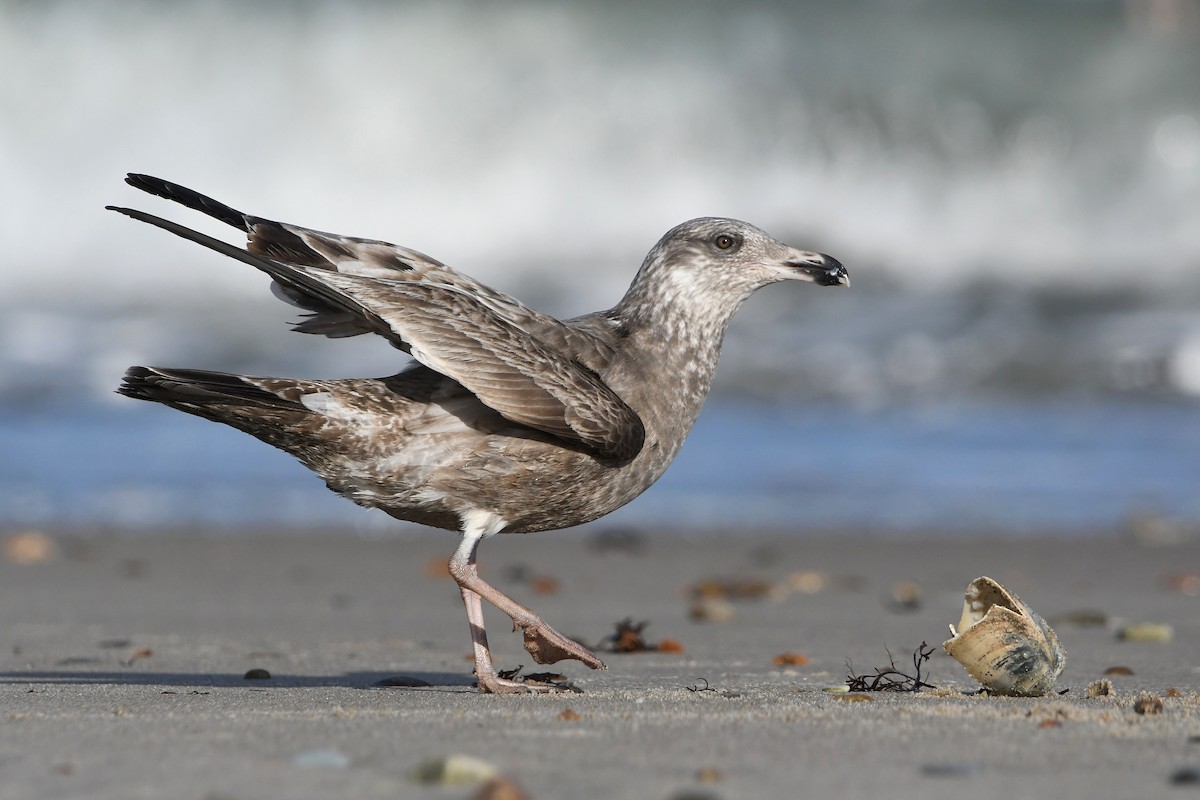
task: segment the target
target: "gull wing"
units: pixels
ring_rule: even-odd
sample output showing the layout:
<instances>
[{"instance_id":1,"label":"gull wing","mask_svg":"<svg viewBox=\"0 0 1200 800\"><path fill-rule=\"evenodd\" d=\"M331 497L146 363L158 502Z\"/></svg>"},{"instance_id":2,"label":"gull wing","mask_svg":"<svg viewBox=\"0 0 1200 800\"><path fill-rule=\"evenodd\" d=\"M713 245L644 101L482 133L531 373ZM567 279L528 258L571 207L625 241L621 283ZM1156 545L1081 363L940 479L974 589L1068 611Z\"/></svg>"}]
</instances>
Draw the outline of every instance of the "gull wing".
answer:
<instances>
[{"instance_id":1,"label":"gull wing","mask_svg":"<svg viewBox=\"0 0 1200 800\"><path fill-rule=\"evenodd\" d=\"M332 248L331 242L345 243L348 239L272 223L272 237L250 237L257 254L135 209L108 207L176 234L251 265L271 276L284 295L317 312L317 319L358 333L375 332L428 367L462 384L484 403L509 420L548 433L609 459L626 460L639 453L645 436L641 420L598 376L595 369L611 355L611 349L595 337L526 307L423 255L409 256L409 269L377 262L345 272L304 239ZM256 228L264 222L179 186L158 180L155 193L174 200L181 191L187 193L184 204L240 227ZM372 245L358 253L380 252L378 245L393 248L391 252L416 253L379 242L348 240ZM289 243L279 230L295 236L304 248Z\"/></svg>"}]
</instances>

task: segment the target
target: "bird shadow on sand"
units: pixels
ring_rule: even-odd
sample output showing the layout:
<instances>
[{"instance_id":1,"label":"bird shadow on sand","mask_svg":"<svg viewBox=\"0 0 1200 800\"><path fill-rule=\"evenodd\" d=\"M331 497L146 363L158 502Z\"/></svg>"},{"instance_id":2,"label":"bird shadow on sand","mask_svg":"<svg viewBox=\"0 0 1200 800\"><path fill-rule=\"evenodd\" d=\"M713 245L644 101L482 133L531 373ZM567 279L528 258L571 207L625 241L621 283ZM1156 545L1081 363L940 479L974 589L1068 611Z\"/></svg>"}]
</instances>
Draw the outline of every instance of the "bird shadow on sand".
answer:
<instances>
[{"instance_id":1,"label":"bird shadow on sand","mask_svg":"<svg viewBox=\"0 0 1200 800\"><path fill-rule=\"evenodd\" d=\"M235 688L266 689L345 688L368 690L424 690L433 689L474 690L475 680L470 674L442 672L350 672L334 675L298 675L272 672L269 678L247 678L245 674L213 673L63 670L31 670L0 672L0 685L26 684L31 685L128 685L188 689Z\"/></svg>"}]
</instances>

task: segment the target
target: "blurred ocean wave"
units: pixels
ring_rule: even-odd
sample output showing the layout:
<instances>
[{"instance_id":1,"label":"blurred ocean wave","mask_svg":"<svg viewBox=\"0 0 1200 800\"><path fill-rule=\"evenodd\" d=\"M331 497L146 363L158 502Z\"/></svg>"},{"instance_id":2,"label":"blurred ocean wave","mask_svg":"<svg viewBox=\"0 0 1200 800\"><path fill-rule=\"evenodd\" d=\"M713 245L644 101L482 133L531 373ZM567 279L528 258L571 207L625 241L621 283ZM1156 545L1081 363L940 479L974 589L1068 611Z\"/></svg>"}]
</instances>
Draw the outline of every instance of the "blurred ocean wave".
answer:
<instances>
[{"instance_id":1,"label":"blurred ocean wave","mask_svg":"<svg viewBox=\"0 0 1200 800\"><path fill-rule=\"evenodd\" d=\"M236 241L237 233L122 185L126 170L162 175L262 216L413 246L552 313L567 316L614 304L653 241L680 220L709 213L748 219L790 243L832 253L850 267L854 288L838 292L791 286L760 293L734 322L714 391L720 407L835 408L873 419L894 409L961 407L1042 409L1080 402L1144 410L1166 427L1187 424L1200 392L1200 8L1196 0L1063 0L966 4L949 0L719 3L381 2L113 2L0 0L0 241L4 242L0 307L0 412L12 419L54 419L87 458L104 459L113 430L138 443L136 411L111 393L126 365L146 363L313 377L387 374L403 360L381 342L322 340L288 333L292 312L272 299L255 271L102 210L105 204L134 205ZM0 520L29 517L13 511L35 490L11 477L0 488ZM1126 412L1092 418L1099 438Z\"/></svg>"}]
</instances>

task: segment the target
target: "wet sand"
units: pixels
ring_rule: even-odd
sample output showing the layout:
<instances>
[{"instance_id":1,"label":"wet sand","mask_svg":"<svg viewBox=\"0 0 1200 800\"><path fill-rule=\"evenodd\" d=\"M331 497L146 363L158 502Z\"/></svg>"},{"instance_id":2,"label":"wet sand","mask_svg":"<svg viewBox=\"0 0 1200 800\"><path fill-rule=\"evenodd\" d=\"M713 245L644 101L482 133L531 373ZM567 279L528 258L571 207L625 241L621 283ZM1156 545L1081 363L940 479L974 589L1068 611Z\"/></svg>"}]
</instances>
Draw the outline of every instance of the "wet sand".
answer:
<instances>
[{"instance_id":1,"label":"wet sand","mask_svg":"<svg viewBox=\"0 0 1200 800\"><path fill-rule=\"evenodd\" d=\"M530 798L955 797L1153 797L1200 783L1200 542L1154 547L1117 537L943 539L642 533L626 537L597 526L588 530L492 539L480 550L484 575L568 635L596 645L624 618L649 622L642 633L649 644L674 639L683 652L604 653L609 670L594 673L571 661L548 668L533 666L504 617L489 612L489 632L499 665L566 674L583 692L540 696L483 696L472 688L468 629L455 586L441 569L456 540L452 534L417 529L373 541L339 533L53 537L54 551L18 564L12 547L0 562L3 640L0 644L0 795L6 798L468 798L478 787L422 784L413 773L431 759L459 754L481 759L522 786ZM958 623L964 587L981 574L1008 586L1054 625L1069 659L1053 695L1022 699L970 695L979 685L940 650L950 623ZM938 688L914 693L871 693L859 701L823 690L846 682L848 659L858 674L888 665L888 649L904 669L923 640L936 648L922 675ZM706 579L752 596L729 602L734 618L721 622L692 620L689 589ZM1115 631L1133 622L1167 623L1174 629L1170 642L1122 642ZM1086 687L1114 666L1133 673L1110 676L1116 695L1089 700ZM1140 691L1161 699L1160 713L1135 711ZM808 663L776 666L783 653L800 653ZM270 679L246 680L250 669L267 670ZM380 686L399 678L427 687Z\"/></svg>"}]
</instances>

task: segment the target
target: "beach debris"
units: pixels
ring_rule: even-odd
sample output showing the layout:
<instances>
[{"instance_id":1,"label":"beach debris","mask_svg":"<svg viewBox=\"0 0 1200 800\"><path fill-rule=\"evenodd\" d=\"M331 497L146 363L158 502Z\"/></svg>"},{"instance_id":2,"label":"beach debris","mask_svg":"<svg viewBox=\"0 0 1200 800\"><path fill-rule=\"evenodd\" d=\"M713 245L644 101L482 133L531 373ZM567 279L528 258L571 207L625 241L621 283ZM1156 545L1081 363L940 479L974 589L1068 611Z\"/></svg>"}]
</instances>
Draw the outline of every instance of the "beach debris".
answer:
<instances>
[{"instance_id":1,"label":"beach debris","mask_svg":"<svg viewBox=\"0 0 1200 800\"><path fill-rule=\"evenodd\" d=\"M792 651L788 651L777 655L773 658L773 665L777 667L792 666L802 666L808 664L808 658L799 652Z\"/></svg>"},{"instance_id":2,"label":"beach debris","mask_svg":"<svg viewBox=\"0 0 1200 800\"><path fill-rule=\"evenodd\" d=\"M8 535L4 540L0 549L5 559L12 563L20 565L28 565L47 562L54 559L58 553L58 548L53 539L40 531L23 531Z\"/></svg>"},{"instance_id":3,"label":"beach debris","mask_svg":"<svg viewBox=\"0 0 1200 800\"><path fill-rule=\"evenodd\" d=\"M548 672L532 673L518 677L524 666L519 666L510 670L500 670L497 674L499 678L509 681L517 680L534 684L544 684L551 685L559 691L578 693L582 694L583 690L579 688L568 679L564 674Z\"/></svg>"},{"instance_id":4,"label":"beach debris","mask_svg":"<svg viewBox=\"0 0 1200 800\"><path fill-rule=\"evenodd\" d=\"M1163 710L1163 704L1161 699L1156 695L1147 691L1143 691L1138 694L1133 705L1133 710L1139 715L1155 715L1160 714Z\"/></svg>"},{"instance_id":5,"label":"beach debris","mask_svg":"<svg viewBox=\"0 0 1200 800\"><path fill-rule=\"evenodd\" d=\"M642 635L642 631L648 626L649 622L645 621L634 623L630 617L615 623L615 632L598 645L597 649L607 652L622 653L654 652L675 653L681 653L684 649L683 645L676 640L668 638L656 644L648 643Z\"/></svg>"},{"instance_id":6,"label":"beach debris","mask_svg":"<svg viewBox=\"0 0 1200 800\"><path fill-rule=\"evenodd\" d=\"M473 795L471 800L529 800L529 796L520 787L516 782L506 776L497 776L488 780L481 785L478 792Z\"/></svg>"},{"instance_id":7,"label":"beach debris","mask_svg":"<svg viewBox=\"0 0 1200 800\"><path fill-rule=\"evenodd\" d=\"M1182 692L1178 689L1174 687L1168 687L1164 692L1164 696L1168 698L1178 698L1182 697Z\"/></svg>"},{"instance_id":8,"label":"beach debris","mask_svg":"<svg viewBox=\"0 0 1200 800\"><path fill-rule=\"evenodd\" d=\"M1018 696L1041 696L1050 691L1065 665L1065 654L1054 632L1047 623L1015 595L990 578L983 576L971 582L966 589L963 612L957 630L951 625L952 638L943 643L943 648L991 693Z\"/></svg>"},{"instance_id":9,"label":"beach debris","mask_svg":"<svg viewBox=\"0 0 1200 800\"><path fill-rule=\"evenodd\" d=\"M689 610L689 616L693 621L702 622L728 622L734 620L735 614L732 604L720 597L700 597L693 601Z\"/></svg>"},{"instance_id":10,"label":"beach debris","mask_svg":"<svg viewBox=\"0 0 1200 800\"><path fill-rule=\"evenodd\" d=\"M506 578L513 583L526 584L535 594L544 595L553 595L558 593L561 587L559 581L553 577L536 574L530 566L523 564L515 564L507 567L505 571Z\"/></svg>"},{"instance_id":11,"label":"beach debris","mask_svg":"<svg viewBox=\"0 0 1200 800\"><path fill-rule=\"evenodd\" d=\"M1133 670L1127 666L1117 665L1105 669L1103 674L1113 676L1131 676L1135 674Z\"/></svg>"},{"instance_id":12,"label":"beach debris","mask_svg":"<svg viewBox=\"0 0 1200 800\"><path fill-rule=\"evenodd\" d=\"M97 642L97 647L103 649L123 649L132 645L132 640L127 638L115 638L113 639L105 639Z\"/></svg>"},{"instance_id":13,"label":"beach debris","mask_svg":"<svg viewBox=\"0 0 1200 800\"><path fill-rule=\"evenodd\" d=\"M448 756L429 759L418 765L411 774L413 779L421 784L448 786L460 786L480 784L498 776L498 770L493 764L478 758L462 754L453 754Z\"/></svg>"},{"instance_id":14,"label":"beach debris","mask_svg":"<svg viewBox=\"0 0 1200 800\"><path fill-rule=\"evenodd\" d=\"M916 581L906 580L893 584L883 605L895 613L911 613L920 609L922 601L922 589Z\"/></svg>"},{"instance_id":15,"label":"beach debris","mask_svg":"<svg viewBox=\"0 0 1200 800\"><path fill-rule=\"evenodd\" d=\"M1200 574L1194 573L1172 573L1165 576L1164 580L1169 590L1191 596L1200 596Z\"/></svg>"},{"instance_id":16,"label":"beach debris","mask_svg":"<svg viewBox=\"0 0 1200 800\"><path fill-rule=\"evenodd\" d=\"M1183 767L1172 773L1170 780L1170 785L1183 786L1187 786L1200 785L1200 768L1194 767Z\"/></svg>"},{"instance_id":17,"label":"beach debris","mask_svg":"<svg viewBox=\"0 0 1200 800\"><path fill-rule=\"evenodd\" d=\"M693 598L698 599L706 598L739 601L758 601L770 597L774 590L773 584L765 579L755 578L708 578L693 584L689 590Z\"/></svg>"},{"instance_id":18,"label":"beach debris","mask_svg":"<svg viewBox=\"0 0 1200 800\"><path fill-rule=\"evenodd\" d=\"M1162 643L1169 642L1173 637L1173 627L1165 623L1142 622L1123 626L1117 630L1117 638L1124 641L1143 643Z\"/></svg>"},{"instance_id":19,"label":"beach debris","mask_svg":"<svg viewBox=\"0 0 1200 800\"><path fill-rule=\"evenodd\" d=\"M876 668L872 674L854 675L852 662L847 661L847 669L851 672L847 676L847 691L854 692L888 691L897 692L916 692L923 688L937 688L926 682L922 673L923 667L935 650L924 641L912 654L913 671L911 675L899 669L890 650L885 647L889 660L889 668Z\"/></svg>"},{"instance_id":20,"label":"beach debris","mask_svg":"<svg viewBox=\"0 0 1200 800\"><path fill-rule=\"evenodd\" d=\"M529 584L534 593L540 595L554 595L558 593L560 589L560 583L556 578L548 576L537 576L530 580Z\"/></svg>"},{"instance_id":21,"label":"beach debris","mask_svg":"<svg viewBox=\"0 0 1200 800\"><path fill-rule=\"evenodd\" d=\"M1111 680L1107 679L1099 679L1087 685L1086 695L1090 699L1112 699L1116 694L1114 686Z\"/></svg>"},{"instance_id":22,"label":"beach debris","mask_svg":"<svg viewBox=\"0 0 1200 800\"><path fill-rule=\"evenodd\" d=\"M292 762L295 766L303 768L328 769L344 769L350 765L350 758L339 751L332 749L314 749L301 752L292 757Z\"/></svg>"},{"instance_id":23,"label":"beach debris","mask_svg":"<svg viewBox=\"0 0 1200 800\"><path fill-rule=\"evenodd\" d=\"M941 763L929 763L921 765L920 774L927 777L949 778L954 777L967 777L980 772L980 765L968 762L945 762Z\"/></svg>"},{"instance_id":24,"label":"beach debris","mask_svg":"<svg viewBox=\"0 0 1200 800\"><path fill-rule=\"evenodd\" d=\"M711 686L706 678L700 678L697 684L683 687L690 692L695 693L711 692L726 698L734 698L742 696L740 692L725 690L719 690Z\"/></svg>"},{"instance_id":25,"label":"beach debris","mask_svg":"<svg viewBox=\"0 0 1200 800\"><path fill-rule=\"evenodd\" d=\"M1092 609L1080 609L1055 616L1051 619L1055 625L1073 626L1082 628L1103 627L1109 624L1109 617L1105 612Z\"/></svg>"},{"instance_id":26,"label":"beach debris","mask_svg":"<svg viewBox=\"0 0 1200 800\"><path fill-rule=\"evenodd\" d=\"M565 708L554 718L561 721L577 721L581 719L581 714L570 708Z\"/></svg>"},{"instance_id":27,"label":"beach debris","mask_svg":"<svg viewBox=\"0 0 1200 800\"><path fill-rule=\"evenodd\" d=\"M429 682L415 676L403 675L386 677L375 682L374 686L385 687L412 688L428 687L432 685Z\"/></svg>"},{"instance_id":28,"label":"beach debris","mask_svg":"<svg viewBox=\"0 0 1200 800\"><path fill-rule=\"evenodd\" d=\"M815 570L798 570L789 574L785 580L784 584L789 591L809 595L816 594L830 588L831 580L825 573Z\"/></svg>"},{"instance_id":29,"label":"beach debris","mask_svg":"<svg viewBox=\"0 0 1200 800\"><path fill-rule=\"evenodd\" d=\"M139 660L153 657L154 654L151 648L141 648L132 652L128 659L118 662L125 667L131 667L135 662Z\"/></svg>"},{"instance_id":30,"label":"beach debris","mask_svg":"<svg viewBox=\"0 0 1200 800\"><path fill-rule=\"evenodd\" d=\"M268 670L261 668L253 668L244 673L244 680L267 680L271 679L271 675Z\"/></svg>"},{"instance_id":31,"label":"beach debris","mask_svg":"<svg viewBox=\"0 0 1200 800\"><path fill-rule=\"evenodd\" d=\"M873 702L874 698L866 694L855 692L850 692L848 693L842 693L834 696L836 700L848 702Z\"/></svg>"},{"instance_id":32,"label":"beach debris","mask_svg":"<svg viewBox=\"0 0 1200 800\"><path fill-rule=\"evenodd\" d=\"M643 555L647 548L647 539L643 534L631 528L620 527L606 529L598 532L589 539L588 545L592 550L602 553L611 553L618 552L633 556Z\"/></svg>"}]
</instances>

